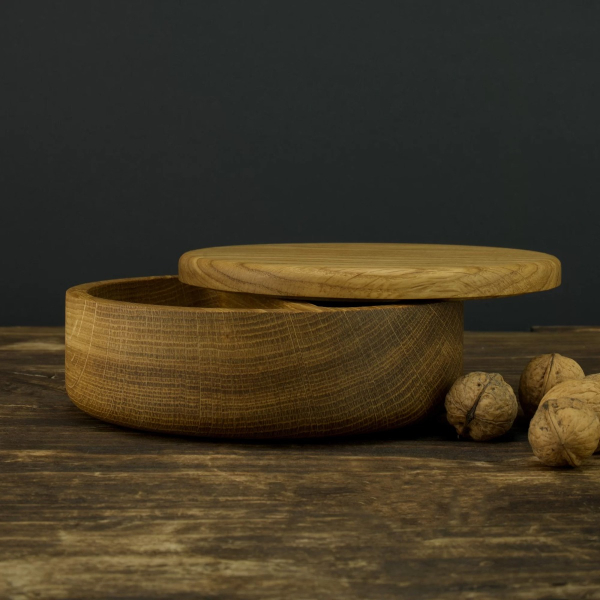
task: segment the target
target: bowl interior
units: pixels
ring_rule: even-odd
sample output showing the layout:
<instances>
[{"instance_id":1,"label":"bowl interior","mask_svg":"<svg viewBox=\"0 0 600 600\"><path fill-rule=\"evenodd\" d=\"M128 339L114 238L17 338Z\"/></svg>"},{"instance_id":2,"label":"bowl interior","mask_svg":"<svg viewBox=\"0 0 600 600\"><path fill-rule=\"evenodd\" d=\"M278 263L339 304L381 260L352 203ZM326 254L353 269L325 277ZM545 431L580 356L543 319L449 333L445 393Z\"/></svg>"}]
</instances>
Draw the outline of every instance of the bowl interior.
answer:
<instances>
[{"instance_id":1,"label":"bowl interior","mask_svg":"<svg viewBox=\"0 0 600 600\"><path fill-rule=\"evenodd\" d=\"M217 309L285 309L289 303L275 298L271 298L254 295L223 292L202 288L181 283L176 276L167 276L111 281L94 284L87 289L87 293L96 298L114 301L141 304L165 306Z\"/></svg>"},{"instance_id":2,"label":"bowl interior","mask_svg":"<svg viewBox=\"0 0 600 600\"><path fill-rule=\"evenodd\" d=\"M391 305L409 305L422 304L422 301L400 302L387 302L349 301L339 300L289 299L253 294L226 292L184 284L175 276L154 277L114 280L89 284L75 288L95 298L116 302L123 302L136 304L219 310L265 310L311 312L325 312L333 310L358 310L373 307L383 307Z\"/></svg>"}]
</instances>

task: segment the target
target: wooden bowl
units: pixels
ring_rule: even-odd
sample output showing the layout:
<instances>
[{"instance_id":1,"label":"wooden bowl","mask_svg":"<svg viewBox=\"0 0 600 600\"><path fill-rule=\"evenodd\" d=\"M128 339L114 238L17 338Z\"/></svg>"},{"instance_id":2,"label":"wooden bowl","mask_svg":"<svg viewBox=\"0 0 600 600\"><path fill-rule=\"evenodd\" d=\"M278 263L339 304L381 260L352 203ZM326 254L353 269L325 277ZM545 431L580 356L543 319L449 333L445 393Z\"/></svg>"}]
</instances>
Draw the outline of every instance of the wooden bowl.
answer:
<instances>
[{"instance_id":1,"label":"wooden bowl","mask_svg":"<svg viewBox=\"0 0 600 600\"><path fill-rule=\"evenodd\" d=\"M230 438L286 438L349 434L385 430L411 424L432 412L442 401L451 384L462 371L462 302L423 302L356 306L292 302L264 296L220 292L186 285L173 276L109 281L76 286L66 294L66 388L75 405L97 418L120 425L159 432Z\"/></svg>"}]
</instances>

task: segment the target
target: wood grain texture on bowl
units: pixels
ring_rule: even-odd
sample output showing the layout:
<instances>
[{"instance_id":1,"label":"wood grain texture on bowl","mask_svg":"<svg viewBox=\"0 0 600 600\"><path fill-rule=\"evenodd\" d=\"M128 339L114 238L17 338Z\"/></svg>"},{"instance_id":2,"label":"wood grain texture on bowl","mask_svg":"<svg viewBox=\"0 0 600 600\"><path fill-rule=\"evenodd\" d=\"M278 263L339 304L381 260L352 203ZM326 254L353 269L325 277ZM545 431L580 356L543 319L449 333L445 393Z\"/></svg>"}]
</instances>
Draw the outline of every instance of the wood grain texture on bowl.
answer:
<instances>
[{"instance_id":1,"label":"wood grain texture on bowl","mask_svg":"<svg viewBox=\"0 0 600 600\"><path fill-rule=\"evenodd\" d=\"M413 423L429 414L442 400L462 368L462 302L439 302L387 305L333 307L250 295L217 292L180 283L174 276L91 283L69 289L66 298L66 388L73 402L89 414L116 424L148 430L201 436L247 438L309 437L385 430Z\"/></svg>"},{"instance_id":2,"label":"wood grain texture on bowl","mask_svg":"<svg viewBox=\"0 0 600 600\"><path fill-rule=\"evenodd\" d=\"M410 300L451 299L456 300L510 296L552 289L561 283L561 265L556 257L544 253L515 249L469 246L423 244L278 244L218 247L193 250L182 255L179 262L180 280L191 285L221 290L283 297L379 300Z\"/></svg>"}]
</instances>

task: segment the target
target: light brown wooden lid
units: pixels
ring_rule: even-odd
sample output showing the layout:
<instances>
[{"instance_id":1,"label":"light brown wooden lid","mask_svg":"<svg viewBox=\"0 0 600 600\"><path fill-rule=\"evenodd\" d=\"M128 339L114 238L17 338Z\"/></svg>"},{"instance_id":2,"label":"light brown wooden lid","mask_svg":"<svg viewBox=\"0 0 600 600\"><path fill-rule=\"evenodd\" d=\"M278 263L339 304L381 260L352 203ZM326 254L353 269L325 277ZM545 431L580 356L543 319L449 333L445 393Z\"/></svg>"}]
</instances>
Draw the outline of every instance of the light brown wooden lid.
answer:
<instances>
[{"instance_id":1,"label":"light brown wooden lid","mask_svg":"<svg viewBox=\"0 0 600 600\"><path fill-rule=\"evenodd\" d=\"M561 280L561 264L553 255L523 250L487 247L419 244L273 244L217 247L195 250L185 253L179 260L179 279L188 284L219 290L285 297L376 300L447 299L489 298L515 295L551 289L559 285Z\"/></svg>"}]
</instances>

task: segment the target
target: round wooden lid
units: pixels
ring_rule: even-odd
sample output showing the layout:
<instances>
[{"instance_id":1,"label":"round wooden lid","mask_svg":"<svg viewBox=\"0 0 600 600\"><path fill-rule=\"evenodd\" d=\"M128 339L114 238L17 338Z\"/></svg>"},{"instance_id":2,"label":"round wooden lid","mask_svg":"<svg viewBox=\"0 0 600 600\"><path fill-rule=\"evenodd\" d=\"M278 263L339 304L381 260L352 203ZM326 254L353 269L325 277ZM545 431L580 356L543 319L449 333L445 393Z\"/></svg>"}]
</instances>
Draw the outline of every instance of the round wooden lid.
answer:
<instances>
[{"instance_id":1,"label":"round wooden lid","mask_svg":"<svg viewBox=\"0 0 600 600\"><path fill-rule=\"evenodd\" d=\"M551 289L559 285L561 280L561 266L558 259L548 254L523 250L487 247L419 244L270 244L258 245L215 247L190 251L181 256L179 263L179 276L181 281L192 285L227 291L296 298L358 299L365 300L462 299L503 297Z\"/></svg>"}]
</instances>

